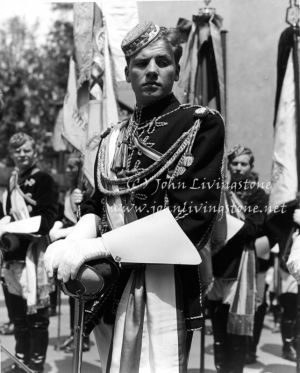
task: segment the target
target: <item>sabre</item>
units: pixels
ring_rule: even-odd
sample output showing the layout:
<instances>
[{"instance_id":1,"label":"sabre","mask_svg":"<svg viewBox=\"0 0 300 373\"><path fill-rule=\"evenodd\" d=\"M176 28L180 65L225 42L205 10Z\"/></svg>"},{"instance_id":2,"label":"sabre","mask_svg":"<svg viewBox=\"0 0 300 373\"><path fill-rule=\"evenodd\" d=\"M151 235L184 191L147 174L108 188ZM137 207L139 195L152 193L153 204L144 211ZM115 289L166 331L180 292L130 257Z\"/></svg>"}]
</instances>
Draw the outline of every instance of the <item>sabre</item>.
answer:
<instances>
[{"instance_id":1,"label":"sabre","mask_svg":"<svg viewBox=\"0 0 300 373\"><path fill-rule=\"evenodd\" d=\"M99 317L98 312L111 292L112 289L119 276L119 265L111 258L107 258L103 259L95 260L86 263L81 266L75 279L69 281L64 284L61 280L59 283L62 291L69 296L75 298L74 344L72 368L72 373L81 373L82 359L82 347L84 330L91 331L96 324ZM89 327L84 328L85 322L85 310L87 301L91 301L93 299L98 306L93 309L97 314L90 314L88 320Z\"/></svg>"},{"instance_id":2,"label":"sabre","mask_svg":"<svg viewBox=\"0 0 300 373\"><path fill-rule=\"evenodd\" d=\"M54 347L55 350L59 350L60 344L61 346L61 340L60 342L61 336L61 295L60 288L61 287L57 286L57 299L58 311L57 328L57 343Z\"/></svg>"},{"instance_id":3,"label":"sabre","mask_svg":"<svg viewBox=\"0 0 300 373\"><path fill-rule=\"evenodd\" d=\"M81 371L82 359L82 348L83 334L84 312L85 306L85 302L82 298L79 298L75 299L75 313L74 340L74 349L73 356L72 373L80 373Z\"/></svg>"}]
</instances>

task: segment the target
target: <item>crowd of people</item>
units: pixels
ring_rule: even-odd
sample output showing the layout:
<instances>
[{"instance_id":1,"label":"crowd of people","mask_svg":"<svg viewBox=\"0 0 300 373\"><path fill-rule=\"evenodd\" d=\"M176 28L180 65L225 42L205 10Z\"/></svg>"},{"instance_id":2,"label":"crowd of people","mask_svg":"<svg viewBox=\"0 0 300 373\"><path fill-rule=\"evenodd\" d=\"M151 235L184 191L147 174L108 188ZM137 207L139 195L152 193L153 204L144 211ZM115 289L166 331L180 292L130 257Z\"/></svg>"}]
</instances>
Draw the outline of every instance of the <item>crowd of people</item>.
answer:
<instances>
[{"instance_id":1,"label":"crowd of people","mask_svg":"<svg viewBox=\"0 0 300 373\"><path fill-rule=\"evenodd\" d=\"M79 184L80 158L71 156L66 163L67 189L64 196L63 208L59 208L58 188L52 177L38 168L35 140L24 132L14 133L9 142L9 152L15 166L2 199L2 217L0 231L3 259L1 276L9 320L0 329L1 334L14 334L16 359L37 373L44 372L48 342L50 295L55 289L55 280L66 283L75 278L83 264L93 261L119 267L118 278L111 283L105 297L93 304L93 330L98 347L103 372L187 372L188 358L194 331L203 327L204 298L212 324L215 366L218 373L242 373L245 365L256 361L256 352L269 302L267 294L275 294L279 303L283 358L296 361L295 327L297 282L288 272L286 264L276 250L270 250L276 244L268 229L268 195L260 185L254 166L254 155L249 147L238 145L225 152L225 127L221 116L215 109L187 104L181 105L172 92L174 82L179 80L181 49L179 36L173 31L148 22L138 25L127 34L121 45L127 62L125 71L126 81L131 84L136 100L135 109L128 119L116 124L102 135L95 163L95 187L91 191ZM59 348L68 351L74 351L74 299L70 296L70 336ZM213 281L204 291L199 279L199 265L202 259L208 269L210 260ZM287 266L295 276L299 275L300 260L297 256L297 235L295 233L293 255ZM267 279L271 269L279 276L281 286L280 294ZM15 224L18 220L28 227L26 233L18 233ZM294 222L300 226L300 210L295 209ZM13 364L8 372L22 372L20 365ZM89 350L89 337L86 333L82 350ZM130 262L122 260L128 253L139 258ZM194 187L195 180L203 182L201 189ZM280 265L275 268L274 263L279 257ZM204 251L210 253L204 262Z\"/></svg>"}]
</instances>

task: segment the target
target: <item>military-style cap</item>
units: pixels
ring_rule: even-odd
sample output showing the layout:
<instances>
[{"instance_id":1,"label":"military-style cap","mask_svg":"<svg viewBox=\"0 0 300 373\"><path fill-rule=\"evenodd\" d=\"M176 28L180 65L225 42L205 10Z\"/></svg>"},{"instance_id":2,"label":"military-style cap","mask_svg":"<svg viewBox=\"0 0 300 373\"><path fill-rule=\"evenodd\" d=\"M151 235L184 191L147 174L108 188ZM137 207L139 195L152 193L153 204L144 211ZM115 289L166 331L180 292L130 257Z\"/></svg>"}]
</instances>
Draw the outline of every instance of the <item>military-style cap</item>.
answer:
<instances>
[{"instance_id":1,"label":"military-style cap","mask_svg":"<svg viewBox=\"0 0 300 373\"><path fill-rule=\"evenodd\" d=\"M150 21L149 21L136 25L133 29L128 32L121 43L121 47L126 57L130 57L135 54L149 44L158 34L160 30L159 26Z\"/></svg>"}]
</instances>

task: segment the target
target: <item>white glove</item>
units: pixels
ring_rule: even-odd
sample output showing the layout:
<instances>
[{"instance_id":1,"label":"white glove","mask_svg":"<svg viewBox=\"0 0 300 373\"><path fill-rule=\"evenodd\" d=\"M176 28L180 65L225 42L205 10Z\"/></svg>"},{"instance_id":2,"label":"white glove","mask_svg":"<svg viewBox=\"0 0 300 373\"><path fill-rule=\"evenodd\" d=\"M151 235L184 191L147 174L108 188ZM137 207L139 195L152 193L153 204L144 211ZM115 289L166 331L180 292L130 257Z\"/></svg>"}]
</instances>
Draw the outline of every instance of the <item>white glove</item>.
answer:
<instances>
[{"instance_id":1,"label":"white glove","mask_svg":"<svg viewBox=\"0 0 300 373\"><path fill-rule=\"evenodd\" d=\"M99 229L100 219L97 215L90 213L81 217L70 234L68 235L66 239L68 240L77 241L84 239L92 238L96 238L99 234Z\"/></svg>"},{"instance_id":2,"label":"white glove","mask_svg":"<svg viewBox=\"0 0 300 373\"><path fill-rule=\"evenodd\" d=\"M53 242L59 239L66 238L71 232L74 228L74 226L73 226L66 228L61 228L63 227L63 223L59 221L55 221L54 225L50 231L49 230L49 235L51 242Z\"/></svg>"},{"instance_id":3,"label":"white glove","mask_svg":"<svg viewBox=\"0 0 300 373\"><path fill-rule=\"evenodd\" d=\"M57 269L57 279L67 282L70 278L74 279L76 276L79 269L84 262L96 259L107 257L110 255L103 245L102 238L92 238L90 239L83 239L79 241L63 240L58 241L50 245L47 249L45 256L45 264L48 274L53 276L53 272ZM57 242L58 245L52 248Z\"/></svg>"},{"instance_id":4,"label":"white glove","mask_svg":"<svg viewBox=\"0 0 300 373\"><path fill-rule=\"evenodd\" d=\"M83 198L83 192L78 188L77 188L73 190L70 196L71 202L73 205L80 204L82 202Z\"/></svg>"},{"instance_id":5,"label":"white glove","mask_svg":"<svg viewBox=\"0 0 300 373\"><path fill-rule=\"evenodd\" d=\"M48 274L49 277L53 277L53 273L57 268L62 256L68 242L65 241L67 240L59 240L50 244L47 248L44 257L44 265Z\"/></svg>"},{"instance_id":6,"label":"white glove","mask_svg":"<svg viewBox=\"0 0 300 373\"><path fill-rule=\"evenodd\" d=\"M298 232L295 232L293 236L293 243L291 248L291 252L287 262L287 267L291 275L297 280L298 284L300 284L300 237Z\"/></svg>"},{"instance_id":7,"label":"white glove","mask_svg":"<svg viewBox=\"0 0 300 373\"><path fill-rule=\"evenodd\" d=\"M51 241L52 242L58 239L60 237L56 238L57 234L58 233L55 233L63 227L63 223L60 221L55 221L54 225L53 226L49 232L49 236Z\"/></svg>"},{"instance_id":8,"label":"white glove","mask_svg":"<svg viewBox=\"0 0 300 373\"><path fill-rule=\"evenodd\" d=\"M11 218L9 215L4 216L1 220L0 218L0 240L5 232L6 234L6 229L5 227L9 222L10 224Z\"/></svg>"},{"instance_id":9,"label":"white glove","mask_svg":"<svg viewBox=\"0 0 300 373\"><path fill-rule=\"evenodd\" d=\"M300 209L295 209L293 215L293 219L296 224L300 225Z\"/></svg>"},{"instance_id":10,"label":"white glove","mask_svg":"<svg viewBox=\"0 0 300 373\"><path fill-rule=\"evenodd\" d=\"M274 254L279 254L280 250L279 248L279 244L278 243L276 244L272 247L270 251Z\"/></svg>"}]
</instances>

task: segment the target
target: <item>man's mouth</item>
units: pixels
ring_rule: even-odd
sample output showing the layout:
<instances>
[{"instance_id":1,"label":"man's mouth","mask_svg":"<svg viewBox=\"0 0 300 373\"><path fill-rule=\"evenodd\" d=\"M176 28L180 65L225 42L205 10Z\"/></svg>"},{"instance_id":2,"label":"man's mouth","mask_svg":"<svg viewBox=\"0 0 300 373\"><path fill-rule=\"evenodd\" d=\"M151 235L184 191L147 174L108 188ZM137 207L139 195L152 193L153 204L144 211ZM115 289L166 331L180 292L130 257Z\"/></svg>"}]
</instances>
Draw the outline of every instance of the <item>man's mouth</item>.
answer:
<instances>
[{"instance_id":1,"label":"man's mouth","mask_svg":"<svg viewBox=\"0 0 300 373\"><path fill-rule=\"evenodd\" d=\"M147 87L150 86L148 87L155 86L159 87L161 85L159 83L155 82L147 82L143 84L143 86Z\"/></svg>"}]
</instances>

